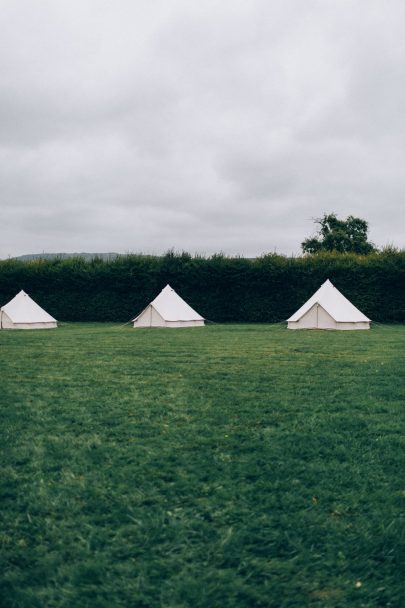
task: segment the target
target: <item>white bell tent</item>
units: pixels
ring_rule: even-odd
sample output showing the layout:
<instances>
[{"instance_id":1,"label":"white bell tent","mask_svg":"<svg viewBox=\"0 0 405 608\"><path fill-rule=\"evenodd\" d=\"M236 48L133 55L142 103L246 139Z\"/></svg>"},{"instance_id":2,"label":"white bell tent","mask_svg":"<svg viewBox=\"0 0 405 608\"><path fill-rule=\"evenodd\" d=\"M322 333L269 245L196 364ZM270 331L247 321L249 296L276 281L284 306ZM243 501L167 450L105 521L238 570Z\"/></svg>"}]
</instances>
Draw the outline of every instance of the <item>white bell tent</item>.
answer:
<instances>
[{"instance_id":1,"label":"white bell tent","mask_svg":"<svg viewBox=\"0 0 405 608\"><path fill-rule=\"evenodd\" d=\"M288 329L324 329L347 330L361 330L370 328L370 320L359 310L328 280L327 280L301 308L288 319Z\"/></svg>"},{"instance_id":2,"label":"white bell tent","mask_svg":"<svg viewBox=\"0 0 405 608\"><path fill-rule=\"evenodd\" d=\"M16 296L0 309L0 329L44 329L57 327L57 321L43 309L23 291L21 290Z\"/></svg>"},{"instance_id":3,"label":"white bell tent","mask_svg":"<svg viewBox=\"0 0 405 608\"><path fill-rule=\"evenodd\" d=\"M168 285L159 293L159 294L138 316L133 319L134 327L170 327L174 328L200 326L204 325L204 319L194 310Z\"/></svg>"}]
</instances>

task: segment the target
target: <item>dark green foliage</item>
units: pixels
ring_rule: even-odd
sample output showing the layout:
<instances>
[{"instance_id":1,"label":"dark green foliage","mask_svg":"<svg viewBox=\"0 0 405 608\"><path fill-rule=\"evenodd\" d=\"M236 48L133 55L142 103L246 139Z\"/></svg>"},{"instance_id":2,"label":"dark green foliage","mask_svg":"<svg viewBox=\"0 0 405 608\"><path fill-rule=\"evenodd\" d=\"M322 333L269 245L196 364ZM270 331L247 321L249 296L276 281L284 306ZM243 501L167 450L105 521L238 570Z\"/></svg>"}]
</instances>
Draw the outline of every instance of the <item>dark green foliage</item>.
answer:
<instances>
[{"instance_id":1,"label":"dark green foliage","mask_svg":"<svg viewBox=\"0 0 405 608\"><path fill-rule=\"evenodd\" d=\"M0 331L2 473L0 477L0 606L4 608L365 608L402 606L405 546L403 534L404 492L404 372L405 326L377 327L365 332L294 332L275 325L219 325L183 330L143 330L109 325L71 324L52 331Z\"/></svg>"},{"instance_id":2,"label":"dark green foliage","mask_svg":"<svg viewBox=\"0 0 405 608\"><path fill-rule=\"evenodd\" d=\"M303 252L312 254L324 251L331 252L335 251L341 253L354 253L362 255L366 255L376 250L374 245L367 240L368 228L368 223L364 220L353 216L349 216L344 220L339 220L335 214L324 214L322 218L316 219L315 223L319 224L318 236L306 239L301 245Z\"/></svg>"},{"instance_id":3,"label":"dark green foliage","mask_svg":"<svg viewBox=\"0 0 405 608\"><path fill-rule=\"evenodd\" d=\"M168 283L206 319L218 322L281 322L297 310L328 277L363 313L375 321L403 321L405 317L405 251L388 251L362 256L352 254L320 253L316 255L293 258L270 254L256 259L230 258L220 255L204 258L170 252L161 257L137 255L122 256L108 261L97 258L87 262L82 258L27 261L8 260L0 262L0 305L6 304L21 288L57 319L63 321L106 321L125 322L137 315L159 292Z\"/></svg>"}]
</instances>

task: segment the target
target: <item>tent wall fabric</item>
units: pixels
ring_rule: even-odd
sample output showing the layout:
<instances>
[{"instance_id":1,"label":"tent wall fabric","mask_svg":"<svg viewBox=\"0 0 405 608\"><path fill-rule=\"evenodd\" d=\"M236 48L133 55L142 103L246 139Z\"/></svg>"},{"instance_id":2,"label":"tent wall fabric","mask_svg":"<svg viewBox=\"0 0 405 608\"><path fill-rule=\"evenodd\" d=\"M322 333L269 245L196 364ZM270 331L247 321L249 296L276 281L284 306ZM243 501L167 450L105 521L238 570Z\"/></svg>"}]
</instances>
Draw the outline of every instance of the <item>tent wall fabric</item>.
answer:
<instances>
[{"instance_id":1,"label":"tent wall fabric","mask_svg":"<svg viewBox=\"0 0 405 608\"><path fill-rule=\"evenodd\" d=\"M57 327L57 321L43 309L27 294L21 290L16 296L0 309L0 329L48 329Z\"/></svg>"},{"instance_id":2,"label":"tent wall fabric","mask_svg":"<svg viewBox=\"0 0 405 608\"><path fill-rule=\"evenodd\" d=\"M323 329L346 330L361 330L370 328L370 320L359 310L328 280L327 280L299 310L288 319L288 329Z\"/></svg>"},{"instance_id":3,"label":"tent wall fabric","mask_svg":"<svg viewBox=\"0 0 405 608\"><path fill-rule=\"evenodd\" d=\"M194 310L168 285L167 285L153 301L136 317L132 319L134 326L139 328L152 327L169 327L173 328L203 326L205 320Z\"/></svg>"}]
</instances>

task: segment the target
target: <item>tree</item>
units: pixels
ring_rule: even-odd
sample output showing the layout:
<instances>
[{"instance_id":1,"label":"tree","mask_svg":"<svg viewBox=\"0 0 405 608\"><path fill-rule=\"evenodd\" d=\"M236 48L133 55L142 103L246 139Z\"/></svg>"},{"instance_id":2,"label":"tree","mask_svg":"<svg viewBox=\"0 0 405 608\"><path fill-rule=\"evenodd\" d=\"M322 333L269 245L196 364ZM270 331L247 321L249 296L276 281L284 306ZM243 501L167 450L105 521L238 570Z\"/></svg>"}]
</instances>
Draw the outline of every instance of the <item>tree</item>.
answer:
<instances>
[{"instance_id":1,"label":"tree","mask_svg":"<svg viewBox=\"0 0 405 608\"><path fill-rule=\"evenodd\" d=\"M339 220L335 213L328 214L324 213L323 217L314 220L320 227L316 236L305 239L301 244L303 252L312 254L325 251L334 251L342 253L348 253L367 254L376 250L375 246L367 240L368 224L365 220L353 216L349 216L344 220Z\"/></svg>"}]
</instances>

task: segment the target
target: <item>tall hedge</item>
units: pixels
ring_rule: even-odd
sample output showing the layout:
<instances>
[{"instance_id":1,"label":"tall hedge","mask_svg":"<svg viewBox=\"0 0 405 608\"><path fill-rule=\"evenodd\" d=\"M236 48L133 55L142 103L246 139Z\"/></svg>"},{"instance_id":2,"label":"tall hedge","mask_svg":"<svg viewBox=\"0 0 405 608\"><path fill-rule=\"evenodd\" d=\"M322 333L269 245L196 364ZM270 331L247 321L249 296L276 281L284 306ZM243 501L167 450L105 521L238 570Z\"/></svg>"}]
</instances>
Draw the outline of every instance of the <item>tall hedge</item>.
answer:
<instances>
[{"instance_id":1,"label":"tall hedge","mask_svg":"<svg viewBox=\"0 0 405 608\"><path fill-rule=\"evenodd\" d=\"M0 261L0 305L5 305L21 288L60 321L107 321L126 322L142 310L156 294L168 283L204 317L217 322L278 322L284 320L300 307L327 278L362 311L373 320L381 322L405 321L405 251L387 252L363 256L348 254L318 254L313 256L287 257L272 254L253 259L233 258L217 255L207 258L169 252L161 257L137 255L122 256L111 260L94 259L89 261L79 258L44 260L25 262L11 259Z\"/></svg>"}]
</instances>

